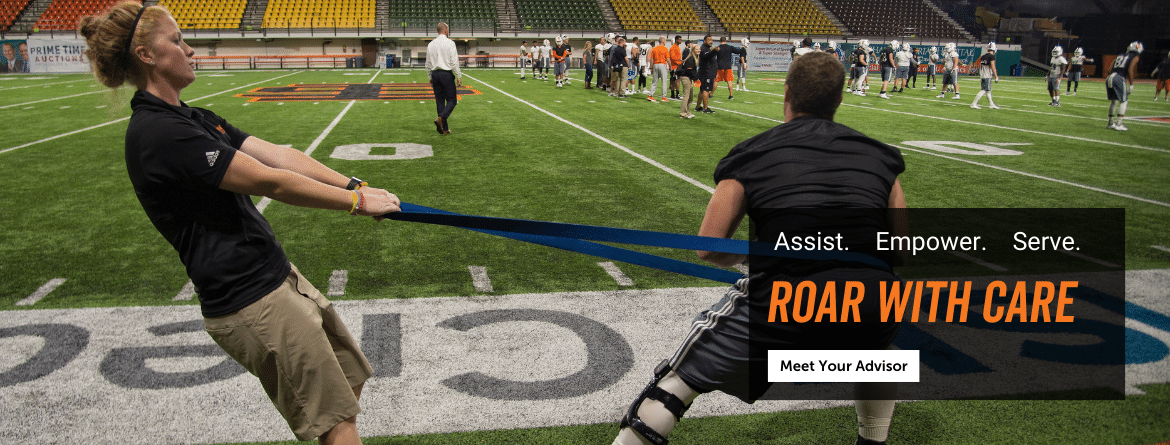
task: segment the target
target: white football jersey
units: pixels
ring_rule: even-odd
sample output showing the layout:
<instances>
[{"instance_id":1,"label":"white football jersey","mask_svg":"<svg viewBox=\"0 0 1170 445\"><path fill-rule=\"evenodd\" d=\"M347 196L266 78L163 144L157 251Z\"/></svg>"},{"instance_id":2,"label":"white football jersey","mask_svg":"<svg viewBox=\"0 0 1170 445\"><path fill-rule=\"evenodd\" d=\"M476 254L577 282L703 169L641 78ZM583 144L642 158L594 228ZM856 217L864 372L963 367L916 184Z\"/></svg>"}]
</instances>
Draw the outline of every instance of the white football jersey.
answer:
<instances>
[{"instance_id":1,"label":"white football jersey","mask_svg":"<svg viewBox=\"0 0 1170 445\"><path fill-rule=\"evenodd\" d=\"M958 51L951 51L950 53L946 54L944 64L945 69L948 71L954 71L957 67L955 61L959 56Z\"/></svg>"},{"instance_id":2,"label":"white football jersey","mask_svg":"<svg viewBox=\"0 0 1170 445\"><path fill-rule=\"evenodd\" d=\"M549 58L550 56L551 47L547 46L543 46L539 47L539 53L541 58Z\"/></svg>"},{"instance_id":3,"label":"white football jersey","mask_svg":"<svg viewBox=\"0 0 1170 445\"><path fill-rule=\"evenodd\" d=\"M1051 58L1050 63L1050 71L1048 75L1049 78L1058 78L1061 74L1063 66L1068 64L1067 58L1061 56Z\"/></svg>"},{"instance_id":4,"label":"white football jersey","mask_svg":"<svg viewBox=\"0 0 1170 445\"><path fill-rule=\"evenodd\" d=\"M902 67L909 67L912 57L912 53L908 51L903 50L896 53L895 56L897 66Z\"/></svg>"}]
</instances>

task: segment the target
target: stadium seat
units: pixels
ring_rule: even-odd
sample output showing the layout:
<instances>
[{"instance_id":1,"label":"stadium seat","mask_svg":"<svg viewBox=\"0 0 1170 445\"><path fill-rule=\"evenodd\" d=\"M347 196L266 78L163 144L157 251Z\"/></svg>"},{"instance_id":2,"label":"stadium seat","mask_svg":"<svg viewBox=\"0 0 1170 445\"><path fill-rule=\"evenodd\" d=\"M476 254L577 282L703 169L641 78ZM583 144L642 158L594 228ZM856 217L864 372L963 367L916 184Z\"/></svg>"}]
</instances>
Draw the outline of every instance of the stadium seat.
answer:
<instances>
[{"instance_id":1,"label":"stadium seat","mask_svg":"<svg viewBox=\"0 0 1170 445\"><path fill-rule=\"evenodd\" d=\"M808 0L782 0L770 2L759 2L752 0L708 0L708 4L724 26L729 32L746 33L774 33L797 34L803 33L825 35L840 35L840 30Z\"/></svg>"},{"instance_id":2,"label":"stadium seat","mask_svg":"<svg viewBox=\"0 0 1170 445\"><path fill-rule=\"evenodd\" d=\"M375 16L376 2L372 0L270 0L267 5L262 26L266 28L371 28L375 27Z\"/></svg>"},{"instance_id":3,"label":"stadium seat","mask_svg":"<svg viewBox=\"0 0 1170 445\"><path fill-rule=\"evenodd\" d=\"M827 8L852 32L857 35L874 36L903 37L908 35L905 31L909 29L914 30L913 35L918 38L934 38L958 40L964 38L959 30L925 3L920 1L890 0L861 1L841 0L821 0L823 5Z\"/></svg>"},{"instance_id":4,"label":"stadium seat","mask_svg":"<svg viewBox=\"0 0 1170 445\"><path fill-rule=\"evenodd\" d=\"M37 21L35 27L44 30L75 30L80 17L96 14L107 9L120 0L54 0Z\"/></svg>"},{"instance_id":5,"label":"stadium seat","mask_svg":"<svg viewBox=\"0 0 1170 445\"><path fill-rule=\"evenodd\" d=\"M615 12L625 29L648 30L688 31L704 31L705 29L694 10L686 0L610 0Z\"/></svg>"},{"instance_id":6,"label":"stadium seat","mask_svg":"<svg viewBox=\"0 0 1170 445\"><path fill-rule=\"evenodd\" d=\"M546 29L553 30L570 29L600 30L608 29L602 17L602 12L596 0L515 0L517 12L521 26L530 29Z\"/></svg>"},{"instance_id":7,"label":"stadium seat","mask_svg":"<svg viewBox=\"0 0 1170 445\"><path fill-rule=\"evenodd\" d=\"M30 0L0 0L0 32L7 32L17 18L24 10L30 2Z\"/></svg>"}]
</instances>

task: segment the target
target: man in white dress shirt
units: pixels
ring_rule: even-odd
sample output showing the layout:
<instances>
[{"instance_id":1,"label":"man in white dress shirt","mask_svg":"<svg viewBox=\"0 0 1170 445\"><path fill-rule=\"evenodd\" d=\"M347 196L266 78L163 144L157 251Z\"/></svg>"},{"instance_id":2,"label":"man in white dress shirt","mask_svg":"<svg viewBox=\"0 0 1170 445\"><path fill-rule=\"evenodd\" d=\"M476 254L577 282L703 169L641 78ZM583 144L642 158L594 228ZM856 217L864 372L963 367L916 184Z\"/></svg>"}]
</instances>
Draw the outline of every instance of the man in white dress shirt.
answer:
<instances>
[{"instance_id":1,"label":"man in white dress shirt","mask_svg":"<svg viewBox=\"0 0 1170 445\"><path fill-rule=\"evenodd\" d=\"M457 103L457 87L461 85L461 76L456 45L449 37L449 28L447 24L440 22L436 27L438 35L428 46L425 67L433 89L437 107L438 115L435 121L437 131L441 134L449 134L448 119Z\"/></svg>"}]
</instances>

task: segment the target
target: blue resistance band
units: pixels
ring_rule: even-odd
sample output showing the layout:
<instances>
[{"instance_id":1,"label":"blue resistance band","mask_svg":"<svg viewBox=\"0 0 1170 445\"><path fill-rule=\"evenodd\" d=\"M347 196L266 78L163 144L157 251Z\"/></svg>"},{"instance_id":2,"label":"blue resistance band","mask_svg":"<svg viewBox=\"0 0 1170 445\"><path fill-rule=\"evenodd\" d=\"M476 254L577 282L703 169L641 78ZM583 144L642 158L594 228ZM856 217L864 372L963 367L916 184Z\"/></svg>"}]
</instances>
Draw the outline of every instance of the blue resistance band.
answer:
<instances>
[{"instance_id":1,"label":"blue resistance band","mask_svg":"<svg viewBox=\"0 0 1170 445\"><path fill-rule=\"evenodd\" d=\"M401 203L401 211L385 215L388 219L458 227L503 237L653 268L725 283L733 283L742 277L740 273L591 242L596 241L659 247L741 254L754 254L813 260L840 260L858 262L888 269L887 264L869 255L848 252L774 251L771 245L738 240L606 227L540 221L465 215L408 203Z\"/></svg>"}]
</instances>

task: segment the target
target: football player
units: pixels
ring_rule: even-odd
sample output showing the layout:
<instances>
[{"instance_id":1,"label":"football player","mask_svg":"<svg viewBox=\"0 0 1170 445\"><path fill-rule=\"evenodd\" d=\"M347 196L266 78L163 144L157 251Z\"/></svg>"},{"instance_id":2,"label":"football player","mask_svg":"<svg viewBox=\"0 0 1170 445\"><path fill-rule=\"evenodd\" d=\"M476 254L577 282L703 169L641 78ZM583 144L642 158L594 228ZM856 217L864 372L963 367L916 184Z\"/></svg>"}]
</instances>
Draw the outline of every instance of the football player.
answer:
<instances>
[{"instance_id":1,"label":"football player","mask_svg":"<svg viewBox=\"0 0 1170 445\"><path fill-rule=\"evenodd\" d=\"M1070 68L1068 72L1069 80L1066 86L1066 93L1070 95L1076 95L1077 89L1083 70L1083 64L1087 61L1093 63L1094 59L1085 57L1083 48L1077 47L1073 56L1070 60Z\"/></svg>"},{"instance_id":2,"label":"football player","mask_svg":"<svg viewBox=\"0 0 1170 445\"><path fill-rule=\"evenodd\" d=\"M1063 77L1068 66L1068 61L1063 55L1063 49L1059 44L1051 50L1050 69L1047 77L1048 89L1052 102L1048 105L1056 107L1060 107L1060 93L1059 89L1061 78Z\"/></svg>"},{"instance_id":3,"label":"football player","mask_svg":"<svg viewBox=\"0 0 1170 445\"><path fill-rule=\"evenodd\" d=\"M1168 53L1167 57L1163 59L1157 67L1152 71L1150 78L1157 78L1155 100L1156 101L1160 92L1165 91L1164 100L1170 101L1170 85L1168 85L1168 80L1170 80L1170 53Z\"/></svg>"},{"instance_id":4,"label":"football player","mask_svg":"<svg viewBox=\"0 0 1170 445\"><path fill-rule=\"evenodd\" d=\"M520 49L520 68L521 80L525 79L525 74L526 66L528 65L530 57L529 49L527 46L527 42L526 40L522 42Z\"/></svg>"},{"instance_id":5,"label":"football player","mask_svg":"<svg viewBox=\"0 0 1170 445\"><path fill-rule=\"evenodd\" d=\"M1106 79L1107 95L1110 101L1109 112L1109 123L1107 128L1120 131L1129 130L1122 124L1128 102L1128 97L1133 88L1133 82L1141 53L1145 47L1140 42L1134 41L1128 47L1126 52L1118 56L1113 63L1111 72Z\"/></svg>"},{"instance_id":6,"label":"football player","mask_svg":"<svg viewBox=\"0 0 1170 445\"><path fill-rule=\"evenodd\" d=\"M901 93L908 83L913 57L911 50L911 45L908 43L902 43L901 50L895 54L896 66L896 70L894 84L894 92Z\"/></svg>"},{"instance_id":7,"label":"football player","mask_svg":"<svg viewBox=\"0 0 1170 445\"><path fill-rule=\"evenodd\" d=\"M952 42L946 44L943 57L944 64L943 85L944 91L939 94L936 98L944 98L945 93L948 91L948 87L953 88L954 95L951 99L959 99L960 95L957 82L959 62L959 55L957 51L956 44Z\"/></svg>"},{"instance_id":8,"label":"football player","mask_svg":"<svg viewBox=\"0 0 1170 445\"><path fill-rule=\"evenodd\" d=\"M978 103L985 94L989 100L990 108L995 109L1000 108L995 105L991 92L991 85L993 78L996 83L999 80L995 62L995 55L997 51L996 44L992 42L987 45L987 51L978 60L981 83L981 89L970 106L975 109L980 109Z\"/></svg>"},{"instance_id":9,"label":"football player","mask_svg":"<svg viewBox=\"0 0 1170 445\"><path fill-rule=\"evenodd\" d=\"M892 40L890 44L882 49L879 54L879 64L882 81L882 86L879 97L884 99L888 99L887 90L890 82L894 80L895 69L896 63L894 54L898 49L900 43L896 40Z\"/></svg>"},{"instance_id":10,"label":"football player","mask_svg":"<svg viewBox=\"0 0 1170 445\"><path fill-rule=\"evenodd\" d=\"M564 81L565 71L570 53L567 48L561 36L557 36L556 41L557 45L550 51L554 64L554 74L557 88L563 87Z\"/></svg>"},{"instance_id":11,"label":"football player","mask_svg":"<svg viewBox=\"0 0 1170 445\"><path fill-rule=\"evenodd\" d=\"M940 58L938 48L933 46L929 48L928 65L926 75L927 84L925 89L937 89L937 66L940 61Z\"/></svg>"},{"instance_id":12,"label":"football player","mask_svg":"<svg viewBox=\"0 0 1170 445\"><path fill-rule=\"evenodd\" d=\"M552 48L549 40L545 39L542 46L539 49L539 54L540 60L539 65L541 72L540 80L547 80L547 73L549 69L551 52Z\"/></svg>"},{"instance_id":13,"label":"football player","mask_svg":"<svg viewBox=\"0 0 1170 445\"><path fill-rule=\"evenodd\" d=\"M850 62L851 66L850 75L850 83L854 87L851 89L847 88L846 92L851 92L856 95L861 96L865 96L863 85L864 80L867 74L867 69L869 61L868 52L868 40L863 39L859 41L858 45L850 55Z\"/></svg>"},{"instance_id":14,"label":"football player","mask_svg":"<svg viewBox=\"0 0 1170 445\"><path fill-rule=\"evenodd\" d=\"M740 55L736 59L738 63L735 65L736 69L735 75L736 79L735 81L737 86L735 90L747 92L746 83L746 53ZM750 46L750 42L748 38L741 39L742 48L746 50Z\"/></svg>"}]
</instances>

